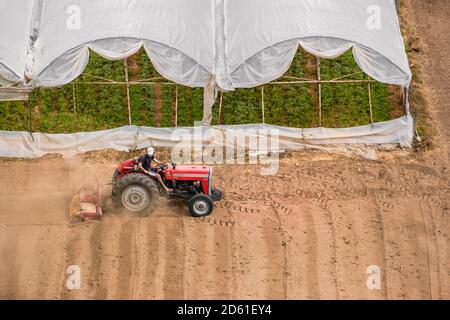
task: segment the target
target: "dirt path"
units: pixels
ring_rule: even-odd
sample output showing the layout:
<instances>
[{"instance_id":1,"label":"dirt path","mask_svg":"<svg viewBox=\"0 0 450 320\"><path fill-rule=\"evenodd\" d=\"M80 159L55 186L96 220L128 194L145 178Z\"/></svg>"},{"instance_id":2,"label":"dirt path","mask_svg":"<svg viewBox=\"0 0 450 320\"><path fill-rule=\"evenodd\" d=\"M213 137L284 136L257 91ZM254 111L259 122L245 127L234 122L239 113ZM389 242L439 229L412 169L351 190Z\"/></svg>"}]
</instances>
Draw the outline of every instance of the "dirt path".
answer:
<instances>
[{"instance_id":1,"label":"dirt path","mask_svg":"<svg viewBox=\"0 0 450 320\"><path fill-rule=\"evenodd\" d=\"M449 160L450 150L449 146L450 130L450 90L449 78L450 58L450 38L448 34L450 27L450 2L446 0L406 0L407 5L410 18L420 39L420 44L422 48L420 55L422 74L425 85L423 87L428 105L434 119L438 135L438 149L445 148L447 153L446 160Z\"/></svg>"},{"instance_id":2,"label":"dirt path","mask_svg":"<svg viewBox=\"0 0 450 320\"><path fill-rule=\"evenodd\" d=\"M424 88L433 118L439 126L437 147L417 159L416 155L387 155L380 161L355 160L315 153L305 153L287 156L281 161L279 173L274 177L262 177L257 166L225 166L216 168L215 179L217 186L225 191L225 199L217 207L213 215L203 219L194 219L188 216L185 206L163 202L150 218L140 219L124 214L110 214L101 221L77 225L68 225L66 214L70 197L86 178L93 175L107 182L118 159L89 159L70 161L54 158L35 161L0 161L0 298L89 299L238 299L242 298L305 299L317 298L328 299L432 299L450 298L450 183L449 179L450 95L447 72L450 61L449 16L450 2L445 0L407 0L406 4L423 42L422 57ZM77 264L81 270L81 289L70 291L66 288L66 268ZM369 290L367 286L367 271L369 266L378 266L382 272L380 290Z\"/></svg>"},{"instance_id":3,"label":"dirt path","mask_svg":"<svg viewBox=\"0 0 450 320\"><path fill-rule=\"evenodd\" d=\"M3 161L0 168L2 190L0 196L0 296L4 298L126 299L267 298L281 299L306 298L348 299L353 298L437 298L450 296L448 198L448 180L433 168L407 159L373 162L329 157L323 160L320 155L304 154L282 159L279 175L272 178L259 176L257 167L226 166L216 168L216 183L227 192L225 200L217 206L214 215L204 219L191 219L183 205L163 203L150 218L140 219L124 214L111 214L102 221L70 226L66 219L66 207L74 188L90 172L96 172L102 182L108 180L115 161L106 160L102 162L87 160L75 165L60 159L50 159L30 162ZM77 264L82 269L82 289L70 291L65 288L66 267ZM368 290L366 269L372 264L382 269L382 285L380 290Z\"/></svg>"}]
</instances>

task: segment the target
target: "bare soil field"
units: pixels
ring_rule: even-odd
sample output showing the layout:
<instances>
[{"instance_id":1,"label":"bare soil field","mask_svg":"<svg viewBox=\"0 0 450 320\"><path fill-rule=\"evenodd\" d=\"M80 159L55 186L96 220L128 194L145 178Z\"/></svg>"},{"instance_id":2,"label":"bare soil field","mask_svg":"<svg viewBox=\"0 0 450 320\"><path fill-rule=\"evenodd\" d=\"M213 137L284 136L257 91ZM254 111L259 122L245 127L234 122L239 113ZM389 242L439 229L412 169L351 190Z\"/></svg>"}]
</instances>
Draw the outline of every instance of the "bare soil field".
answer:
<instances>
[{"instance_id":1,"label":"bare soil field","mask_svg":"<svg viewBox=\"0 0 450 320\"><path fill-rule=\"evenodd\" d=\"M285 155L281 161L279 173L273 177L261 176L259 166L216 166L215 171L215 185L226 193L210 217L199 219L189 217L186 206L165 200L149 218L140 218L112 212L101 221L82 224L68 224L68 203L74 193L89 176L97 177L102 182L110 179L118 159L101 153L70 160L53 157L30 161L0 160L0 298L9 299L320 299L450 299L450 181L449 177L450 99L448 76L450 57L449 18L450 2L446 0L408 0L407 4L412 21L422 41L423 90L438 132L433 150L419 153L382 153L378 161L354 159L314 152L307 152ZM81 269L81 289L69 291L66 287L66 267L77 264ZM366 284L368 266L380 266L382 286L380 290L369 290Z\"/></svg>"}]
</instances>

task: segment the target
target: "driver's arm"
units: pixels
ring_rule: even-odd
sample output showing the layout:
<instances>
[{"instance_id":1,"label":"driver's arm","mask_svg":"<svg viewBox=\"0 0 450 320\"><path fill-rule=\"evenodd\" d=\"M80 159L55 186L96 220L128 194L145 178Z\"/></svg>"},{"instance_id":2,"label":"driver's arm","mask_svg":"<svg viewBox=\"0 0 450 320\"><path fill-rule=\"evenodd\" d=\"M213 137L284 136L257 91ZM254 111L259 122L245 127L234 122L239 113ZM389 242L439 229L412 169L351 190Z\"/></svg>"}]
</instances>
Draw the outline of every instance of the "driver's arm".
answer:
<instances>
[{"instance_id":1,"label":"driver's arm","mask_svg":"<svg viewBox=\"0 0 450 320\"><path fill-rule=\"evenodd\" d=\"M153 160L157 165L162 167L163 166L168 166L166 167L170 168L170 164L169 163L165 163L160 161L156 159L153 159Z\"/></svg>"},{"instance_id":2,"label":"driver's arm","mask_svg":"<svg viewBox=\"0 0 450 320\"><path fill-rule=\"evenodd\" d=\"M158 168L158 172L160 172L164 170L166 169L164 168L170 168L170 167L169 163L165 163L160 161L156 159L153 159L154 162L158 165L157 170ZM164 167L165 166L167 167Z\"/></svg>"}]
</instances>

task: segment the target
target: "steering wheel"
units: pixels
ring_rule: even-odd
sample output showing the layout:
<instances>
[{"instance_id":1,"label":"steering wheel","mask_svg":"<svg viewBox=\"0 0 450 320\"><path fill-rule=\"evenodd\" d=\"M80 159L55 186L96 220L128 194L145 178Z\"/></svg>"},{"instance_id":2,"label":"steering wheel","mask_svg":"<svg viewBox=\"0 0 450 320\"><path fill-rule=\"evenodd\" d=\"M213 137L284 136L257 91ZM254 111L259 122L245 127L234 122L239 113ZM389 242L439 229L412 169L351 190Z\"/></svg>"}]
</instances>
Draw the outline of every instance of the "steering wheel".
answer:
<instances>
[{"instance_id":1,"label":"steering wheel","mask_svg":"<svg viewBox=\"0 0 450 320\"><path fill-rule=\"evenodd\" d=\"M157 168L161 170L162 171L164 171L168 169L168 166L165 164L158 164Z\"/></svg>"}]
</instances>

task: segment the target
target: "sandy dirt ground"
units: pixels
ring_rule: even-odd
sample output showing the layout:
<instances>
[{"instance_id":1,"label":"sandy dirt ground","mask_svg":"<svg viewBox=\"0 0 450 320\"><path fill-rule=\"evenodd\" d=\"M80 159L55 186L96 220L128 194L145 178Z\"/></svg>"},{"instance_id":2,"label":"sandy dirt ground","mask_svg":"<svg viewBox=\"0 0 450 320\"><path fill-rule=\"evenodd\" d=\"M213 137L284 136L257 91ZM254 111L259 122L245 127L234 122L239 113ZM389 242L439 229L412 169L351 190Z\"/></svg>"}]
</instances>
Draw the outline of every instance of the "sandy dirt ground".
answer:
<instances>
[{"instance_id":1,"label":"sandy dirt ground","mask_svg":"<svg viewBox=\"0 0 450 320\"><path fill-rule=\"evenodd\" d=\"M126 214L110 213L100 222L69 224L67 217L68 204L72 195L87 177L96 176L102 181L108 181L118 160L113 157L85 157L69 160L53 157L30 161L0 160L0 298L9 299L252 299L450 299L450 182L449 178L450 98L447 72L450 59L449 21L450 0L408 0L412 20L418 27L419 36L423 39L424 86L432 115L439 129L436 148L423 154L385 153L376 161L353 159L314 152L287 155L281 160L279 173L274 177L261 176L258 166L217 166L215 172L215 185L225 191L225 199L218 204L213 215L200 219L190 218L185 205L164 201L149 218L139 218ZM81 290L66 289L66 268L77 264L81 269ZM369 290L367 286L367 268L373 265L379 266L381 271L381 289Z\"/></svg>"}]
</instances>

